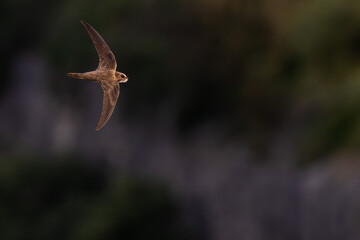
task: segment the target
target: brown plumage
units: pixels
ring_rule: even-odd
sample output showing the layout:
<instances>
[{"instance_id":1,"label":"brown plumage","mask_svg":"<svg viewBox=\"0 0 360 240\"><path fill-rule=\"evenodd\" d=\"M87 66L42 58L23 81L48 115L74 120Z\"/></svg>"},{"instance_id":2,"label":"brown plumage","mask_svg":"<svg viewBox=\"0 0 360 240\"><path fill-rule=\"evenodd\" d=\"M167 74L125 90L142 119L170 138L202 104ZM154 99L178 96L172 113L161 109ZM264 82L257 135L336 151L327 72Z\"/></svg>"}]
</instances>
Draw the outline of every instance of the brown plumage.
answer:
<instances>
[{"instance_id":1,"label":"brown plumage","mask_svg":"<svg viewBox=\"0 0 360 240\"><path fill-rule=\"evenodd\" d=\"M84 21L81 21L90 36L92 40L99 57L99 63L98 68L94 71L82 73L68 73L67 75L70 77L80 79L87 79L93 81L97 81L101 86L104 94L103 99L103 107L101 116L98 124L96 130L97 131L101 129L104 126L111 116L116 105L117 99L119 95L120 89L119 83L123 83L128 81L127 76L123 73L116 71L117 63L114 55L104 40L100 35L94 28Z\"/></svg>"}]
</instances>

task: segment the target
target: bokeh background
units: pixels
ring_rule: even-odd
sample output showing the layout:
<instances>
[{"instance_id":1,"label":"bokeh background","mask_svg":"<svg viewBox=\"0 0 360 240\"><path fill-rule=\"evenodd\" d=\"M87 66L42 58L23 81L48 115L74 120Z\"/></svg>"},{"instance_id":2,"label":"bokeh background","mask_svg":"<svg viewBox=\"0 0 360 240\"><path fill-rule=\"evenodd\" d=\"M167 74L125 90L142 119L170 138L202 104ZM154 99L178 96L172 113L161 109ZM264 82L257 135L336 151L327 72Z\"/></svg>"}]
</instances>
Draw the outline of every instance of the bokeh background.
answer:
<instances>
[{"instance_id":1,"label":"bokeh background","mask_svg":"<svg viewBox=\"0 0 360 240\"><path fill-rule=\"evenodd\" d=\"M360 239L360 2L356 0L99 0L34 1L23 0L0 0L0 239L88 239L271 240L311 240ZM94 131L101 113L102 91L98 84L66 77L66 72L84 72L97 68L98 59L90 38L80 23L82 19L91 24L105 39L117 58L119 71L126 73L131 80L121 86L121 93L113 116L101 132Z\"/></svg>"}]
</instances>

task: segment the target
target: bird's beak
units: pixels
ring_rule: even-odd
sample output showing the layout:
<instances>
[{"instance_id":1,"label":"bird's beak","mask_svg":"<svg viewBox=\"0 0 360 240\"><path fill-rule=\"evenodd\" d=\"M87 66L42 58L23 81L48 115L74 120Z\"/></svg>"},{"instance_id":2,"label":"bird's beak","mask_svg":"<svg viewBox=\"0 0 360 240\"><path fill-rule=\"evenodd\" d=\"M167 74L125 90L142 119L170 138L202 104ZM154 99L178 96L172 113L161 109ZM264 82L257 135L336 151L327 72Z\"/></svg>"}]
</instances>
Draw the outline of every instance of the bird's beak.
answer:
<instances>
[{"instance_id":1,"label":"bird's beak","mask_svg":"<svg viewBox=\"0 0 360 240\"><path fill-rule=\"evenodd\" d=\"M120 80L120 83L126 83L127 82L129 78L127 78L123 80Z\"/></svg>"}]
</instances>

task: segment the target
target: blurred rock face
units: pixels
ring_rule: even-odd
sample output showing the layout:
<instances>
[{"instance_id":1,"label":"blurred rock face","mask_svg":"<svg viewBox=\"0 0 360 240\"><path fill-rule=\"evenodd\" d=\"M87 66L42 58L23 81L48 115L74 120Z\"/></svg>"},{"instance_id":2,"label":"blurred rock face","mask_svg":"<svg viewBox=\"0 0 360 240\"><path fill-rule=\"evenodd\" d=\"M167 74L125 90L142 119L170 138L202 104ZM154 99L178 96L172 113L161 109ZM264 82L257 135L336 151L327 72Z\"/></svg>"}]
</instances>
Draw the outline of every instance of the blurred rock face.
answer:
<instances>
[{"instance_id":1,"label":"blurred rock face","mask_svg":"<svg viewBox=\"0 0 360 240\"><path fill-rule=\"evenodd\" d=\"M26 52L16 57L12 63L11 74L11 81L10 88L0 105L1 117L1 131L5 137L7 144L15 146L17 144L24 147L29 150L32 149L36 152L44 150L46 153L50 146L51 136L50 132L51 128L50 124L53 114L53 100L49 95L47 88L47 80L48 76L44 59L35 53L31 52Z\"/></svg>"}]
</instances>

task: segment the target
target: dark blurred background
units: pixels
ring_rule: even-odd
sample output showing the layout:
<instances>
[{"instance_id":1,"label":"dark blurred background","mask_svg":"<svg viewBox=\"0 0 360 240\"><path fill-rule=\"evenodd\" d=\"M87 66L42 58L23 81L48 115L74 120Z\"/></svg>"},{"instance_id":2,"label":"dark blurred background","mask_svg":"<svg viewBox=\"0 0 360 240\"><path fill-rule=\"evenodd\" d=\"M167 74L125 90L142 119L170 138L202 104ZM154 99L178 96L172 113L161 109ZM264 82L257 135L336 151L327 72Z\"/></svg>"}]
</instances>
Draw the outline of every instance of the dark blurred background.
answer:
<instances>
[{"instance_id":1,"label":"dark blurred background","mask_svg":"<svg viewBox=\"0 0 360 240\"><path fill-rule=\"evenodd\" d=\"M269 240L329 240L360 239L360 2L356 0L131 0L69 0L59 1L0 0L0 239L90 239ZM97 83L65 77L67 72L83 72L96 69L98 61L97 54L86 31L80 23L82 19L91 24L105 39L117 58L119 71L126 73L131 80L122 86L116 110L107 125L99 132L94 131L101 113L102 91Z\"/></svg>"}]
</instances>

